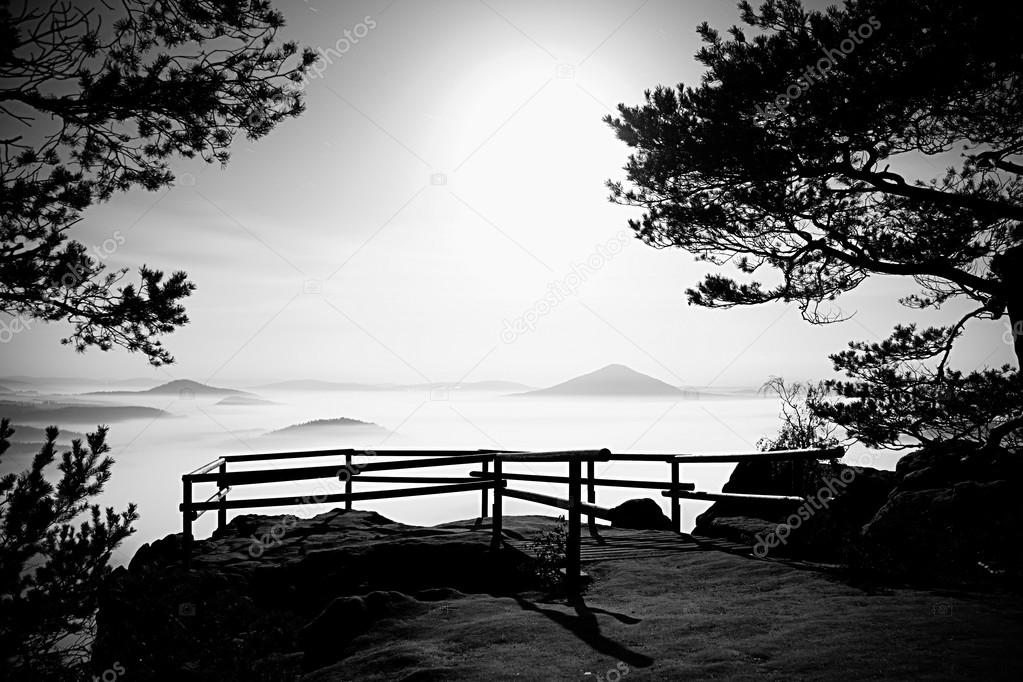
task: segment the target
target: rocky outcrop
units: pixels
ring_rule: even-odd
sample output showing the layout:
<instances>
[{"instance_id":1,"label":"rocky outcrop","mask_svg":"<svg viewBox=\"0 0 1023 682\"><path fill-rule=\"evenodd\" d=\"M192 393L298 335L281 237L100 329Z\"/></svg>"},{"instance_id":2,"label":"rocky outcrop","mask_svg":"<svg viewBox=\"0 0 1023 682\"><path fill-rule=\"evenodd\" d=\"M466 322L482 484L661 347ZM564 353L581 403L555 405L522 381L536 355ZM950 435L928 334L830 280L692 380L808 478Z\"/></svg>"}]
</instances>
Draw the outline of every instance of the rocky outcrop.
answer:
<instances>
[{"instance_id":1,"label":"rocky outcrop","mask_svg":"<svg viewBox=\"0 0 1023 682\"><path fill-rule=\"evenodd\" d=\"M647 530L672 530L672 522L662 511L656 501L648 498L630 499L611 509L611 527Z\"/></svg>"},{"instance_id":2,"label":"rocky outcrop","mask_svg":"<svg viewBox=\"0 0 1023 682\"><path fill-rule=\"evenodd\" d=\"M885 502L895 483L895 473L866 467L853 467L834 462L809 462L793 467L791 462L747 461L739 463L722 491L726 492L800 496L806 499L805 503L750 502L732 501L716 503L697 518L695 533L726 538L752 545L760 556L774 554L824 562L842 562L850 546L860 534L862 528Z\"/></svg>"},{"instance_id":3,"label":"rocky outcrop","mask_svg":"<svg viewBox=\"0 0 1023 682\"><path fill-rule=\"evenodd\" d=\"M381 621L413 615L440 599L461 599L468 593L501 595L531 589L535 582L524 555L514 550L489 551L489 528L474 529L471 521L419 528L394 522L374 512L335 510L305 520L290 516L240 515L212 538L196 542L190 569L182 566L179 534L141 546L127 567L115 569L100 602L94 661L122 661L138 679L212 680L235 679L289 679L345 658L352 641ZM528 534L555 521L541 517L511 517L506 524Z\"/></svg>"},{"instance_id":4,"label":"rocky outcrop","mask_svg":"<svg viewBox=\"0 0 1023 682\"><path fill-rule=\"evenodd\" d=\"M959 584L1023 576L1023 507L1018 498L1023 479L1023 460L1019 454L966 442L948 442L921 448L900 459L894 472L831 463L807 464L802 472L783 462L745 462L738 464L724 491L769 494L798 494L808 501L788 508L770 503L718 502L697 518L696 533L727 538L750 544L760 557L770 554L826 562L839 562L867 575L912 582Z\"/></svg>"},{"instance_id":5,"label":"rocky outcrop","mask_svg":"<svg viewBox=\"0 0 1023 682\"><path fill-rule=\"evenodd\" d=\"M1020 455L998 448L982 448L973 443L952 442L926 448L903 457L896 467L897 486L871 521L864 527L857 559L861 566L872 571L905 579L952 583L982 581L1023 575L1023 504L1020 500L1020 487L1023 483L1023 460Z\"/></svg>"},{"instance_id":6,"label":"rocky outcrop","mask_svg":"<svg viewBox=\"0 0 1023 682\"><path fill-rule=\"evenodd\" d=\"M900 491L944 488L966 481L987 482L1001 480L1019 480L1023 475L1023 455L1000 448L982 448L975 443L952 441L931 446L910 453L900 459L896 467L896 480Z\"/></svg>"}]
</instances>

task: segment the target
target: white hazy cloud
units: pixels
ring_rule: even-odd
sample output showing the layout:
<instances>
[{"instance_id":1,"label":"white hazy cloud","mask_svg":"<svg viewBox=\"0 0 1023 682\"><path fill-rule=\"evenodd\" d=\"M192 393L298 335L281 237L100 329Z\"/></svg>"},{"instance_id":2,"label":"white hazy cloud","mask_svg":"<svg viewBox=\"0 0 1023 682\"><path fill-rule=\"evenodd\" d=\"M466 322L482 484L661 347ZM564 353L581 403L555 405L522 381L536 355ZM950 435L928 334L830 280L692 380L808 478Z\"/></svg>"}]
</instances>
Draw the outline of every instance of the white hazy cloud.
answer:
<instances>
[{"instance_id":1,"label":"white hazy cloud","mask_svg":"<svg viewBox=\"0 0 1023 682\"><path fill-rule=\"evenodd\" d=\"M732 2L475 2L327 2L284 2L288 36L325 51L369 15L376 25L307 84L308 111L254 144L238 139L228 169L176 160L180 183L164 193L132 192L89 210L75 237L87 244L100 243L118 229L127 239L109 261L114 266L140 264L188 271L199 290L187 301L191 324L165 340L179 362L165 371L150 371L142 358L121 352L78 355L56 345L62 326L34 325L3 346L0 373L13 374L186 377L221 381L299 377L391 381L509 378L536 384L553 383L616 361L674 383L751 384L774 374L801 377L830 375L828 353L842 350L848 340L882 338L900 320L943 321L955 311L921 316L894 303L906 283L877 279L838 303L857 318L829 328L810 327L782 305L723 312L687 307L683 292L711 268L680 251L656 251L634 241L514 343L501 342L502 324L528 309L599 244L615 237L636 212L609 204L604 180L621 177L627 150L600 120L617 102L638 103L644 90L659 84L695 83L702 69L691 57L700 46L694 28L703 19L722 29L738 21ZM1000 326L976 325L958 353L963 366L1010 361Z\"/></svg>"}]
</instances>

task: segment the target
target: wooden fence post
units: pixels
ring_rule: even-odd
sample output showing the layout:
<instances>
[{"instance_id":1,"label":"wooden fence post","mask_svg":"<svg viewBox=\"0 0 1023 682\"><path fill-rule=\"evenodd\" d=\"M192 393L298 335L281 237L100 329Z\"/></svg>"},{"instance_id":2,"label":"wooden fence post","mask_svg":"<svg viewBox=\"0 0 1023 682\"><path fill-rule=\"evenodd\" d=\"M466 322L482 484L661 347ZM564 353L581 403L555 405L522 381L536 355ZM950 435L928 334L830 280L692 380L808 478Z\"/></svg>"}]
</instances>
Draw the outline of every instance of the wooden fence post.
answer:
<instances>
[{"instance_id":1,"label":"wooden fence post","mask_svg":"<svg viewBox=\"0 0 1023 682\"><path fill-rule=\"evenodd\" d=\"M591 459L587 463L587 477L589 481L587 485L587 502L591 504L596 504L596 487L593 481L596 477L595 470L595 460ZM600 536L597 530L596 517L589 513L588 518L588 530L591 537L598 541L599 544L604 544L604 540Z\"/></svg>"},{"instance_id":2,"label":"wooden fence post","mask_svg":"<svg viewBox=\"0 0 1023 682\"><path fill-rule=\"evenodd\" d=\"M804 496L803 492L805 472L805 461L801 458L796 458L791 461L792 483L792 494L798 496Z\"/></svg>"},{"instance_id":3,"label":"wooden fence post","mask_svg":"<svg viewBox=\"0 0 1023 682\"><path fill-rule=\"evenodd\" d=\"M352 453L346 453L346 469L345 492L346 496L345 505L345 510L349 512L352 508L351 494L352 494Z\"/></svg>"},{"instance_id":4,"label":"wooden fence post","mask_svg":"<svg viewBox=\"0 0 1023 682\"><path fill-rule=\"evenodd\" d=\"M218 490L221 494L218 498L221 504L220 508L218 510L218 517L217 526L218 530L223 530L227 524L227 510L224 504L227 500L227 494L223 485L222 481L218 481ZM219 466L219 474L222 476L226 474L227 470L227 463L225 459Z\"/></svg>"},{"instance_id":5,"label":"wooden fence post","mask_svg":"<svg viewBox=\"0 0 1023 682\"><path fill-rule=\"evenodd\" d=\"M677 533L681 533L681 499L678 497L671 497L671 514L673 530ZM672 490L677 492L677 487L680 481L680 464L676 461L671 461L671 476Z\"/></svg>"},{"instance_id":6,"label":"wooden fence post","mask_svg":"<svg viewBox=\"0 0 1023 682\"><path fill-rule=\"evenodd\" d=\"M502 469L502 463L500 458L495 455L494 462L494 487L492 519L492 529L491 550L500 550L502 543L502 494L503 480L501 479Z\"/></svg>"},{"instance_id":7,"label":"wooden fence post","mask_svg":"<svg viewBox=\"0 0 1023 682\"><path fill-rule=\"evenodd\" d=\"M482 500L481 505L481 518L488 518L488 488L484 487L481 491ZM489 471L489 461L485 460L482 462L483 480L487 481L487 475Z\"/></svg>"},{"instance_id":8,"label":"wooden fence post","mask_svg":"<svg viewBox=\"0 0 1023 682\"><path fill-rule=\"evenodd\" d=\"M181 508L182 514L182 542L181 544L184 562L186 568L190 567L191 561L192 529L193 513L191 506L192 502L192 483L190 477L187 475L182 477L182 487L183 491Z\"/></svg>"},{"instance_id":9,"label":"wooden fence post","mask_svg":"<svg viewBox=\"0 0 1023 682\"><path fill-rule=\"evenodd\" d=\"M581 462L578 456L573 456L569 461L569 513L566 546L566 591L570 597L578 596L580 589L580 564L581 516L580 512L581 492Z\"/></svg>"}]
</instances>

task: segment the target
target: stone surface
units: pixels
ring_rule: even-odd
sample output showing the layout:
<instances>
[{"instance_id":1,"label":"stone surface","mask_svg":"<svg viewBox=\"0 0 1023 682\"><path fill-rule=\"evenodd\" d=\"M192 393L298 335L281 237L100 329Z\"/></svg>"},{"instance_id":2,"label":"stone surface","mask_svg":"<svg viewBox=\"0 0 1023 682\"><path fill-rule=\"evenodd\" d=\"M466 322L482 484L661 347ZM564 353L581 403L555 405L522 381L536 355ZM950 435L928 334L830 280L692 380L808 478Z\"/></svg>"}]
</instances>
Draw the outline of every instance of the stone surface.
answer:
<instances>
[{"instance_id":1,"label":"stone surface","mask_svg":"<svg viewBox=\"0 0 1023 682\"><path fill-rule=\"evenodd\" d=\"M791 462L746 461L739 463L724 488L724 492L801 496L807 499L806 504L739 501L717 502L697 517L695 533L726 538L755 546L766 538L777 537L779 542L768 548L771 553L824 562L840 562L846 560L850 548L861 533L862 528L885 502L895 483L895 473L864 467L853 467L831 462L808 462L793 469Z\"/></svg>"},{"instance_id":2,"label":"stone surface","mask_svg":"<svg viewBox=\"0 0 1023 682\"><path fill-rule=\"evenodd\" d=\"M398 591L373 591L363 595L340 597L333 600L324 610L298 632L299 639L304 655L304 664L307 669L313 669L334 663L341 658L341 653L352 640L368 631L377 622L387 618L406 618L413 614L426 612L427 608L417 599Z\"/></svg>"},{"instance_id":3,"label":"stone surface","mask_svg":"<svg viewBox=\"0 0 1023 682\"><path fill-rule=\"evenodd\" d=\"M1023 478L1023 457L1000 448L981 448L976 443L962 442L946 442L909 453L900 459L896 467L897 483L900 491L944 488L966 481L988 482L999 480L1018 480Z\"/></svg>"},{"instance_id":4,"label":"stone surface","mask_svg":"<svg viewBox=\"0 0 1023 682\"><path fill-rule=\"evenodd\" d=\"M896 467L897 485L885 503L863 530L860 560L871 570L910 580L922 579L946 583L970 582L1023 576L1023 503L1020 498L1020 487L1023 483L1023 461L1018 455L999 448L982 448L970 443L946 443L911 453L901 459Z\"/></svg>"},{"instance_id":5,"label":"stone surface","mask_svg":"<svg viewBox=\"0 0 1023 682\"><path fill-rule=\"evenodd\" d=\"M254 533L269 532L286 517L245 517L217 537L197 542L193 569L185 571L178 562L176 535L153 543L137 554L131 568L117 568L101 607L94 663L98 676L116 660L126 669L125 680L350 682L615 679L619 670L623 680L772 679L1021 679L1023 659L1005 655L1023 636L1023 603L1017 593L895 589L871 592L845 583L832 573L707 548L589 562L584 567L594 579L581 601L569 603L533 589L517 573L512 557L497 562L493 583L477 575L489 569L468 545L489 546L489 528L472 531L473 520L426 528L396 524L370 512L335 512L296 522L256 559L247 552ZM557 523L552 517L504 517L507 531L526 538ZM635 537L637 531L606 531L612 550L616 537ZM452 549L468 566L456 567L449 561Z\"/></svg>"},{"instance_id":6,"label":"stone surface","mask_svg":"<svg viewBox=\"0 0 1023 682\"><path fill-rule=\"evenodd\" d=\"M172 535L142 546L127 566L113 571L100 604L94 660L130 662L134 678L191 680L248 679L284 680L341 660L350 642L381 622L427 610L426 604L461 597L468 593L499 594L531 588L535 582L526 557L515 550L489 551L490 531L488 524L474 530L472 520L435 527L419 527L396 523L376 513L335 509L306 520L288 515L271 516L241 515L209 539L196 541L190 569L182 564L180 535ZM555 520L547 517L524 517L528 520L508 523L522 532L538 531Z\"/></svg>"},{"instance_id":7,"label":"stone surface","mask_svg":"<svg viewBox=\"0 0 1023 682\"><path fill-rule=\"evenodd\" d=\"M611 509L612 517L611 521L612 527L648 530L670 530L672 526L671 520L665 515L656 501L648 498L630 499Z\"/></svg>"},{"instance_id":8,"label":"stone surface","mask_svg":"<svg viewBox=\"0 0 1023 682\"><path fill-rule=\"evenodd\" d=\"M912 451L900 459L894 472L830 463L810 464L794 477L790 463L751 462L738 464L724 491L769 494L791 494L795 489L809 500L806 504L787 509L766 503L718 502L697 518L696 532L763 546L766 553L825 562L838 562L875 577L920 583L956 584L1010 580L1023 574L1023 505L1018 494L1023 482L1023 457L1000 448L985 448L970 442L946 442Z\"/></svg>"}]
</instances>

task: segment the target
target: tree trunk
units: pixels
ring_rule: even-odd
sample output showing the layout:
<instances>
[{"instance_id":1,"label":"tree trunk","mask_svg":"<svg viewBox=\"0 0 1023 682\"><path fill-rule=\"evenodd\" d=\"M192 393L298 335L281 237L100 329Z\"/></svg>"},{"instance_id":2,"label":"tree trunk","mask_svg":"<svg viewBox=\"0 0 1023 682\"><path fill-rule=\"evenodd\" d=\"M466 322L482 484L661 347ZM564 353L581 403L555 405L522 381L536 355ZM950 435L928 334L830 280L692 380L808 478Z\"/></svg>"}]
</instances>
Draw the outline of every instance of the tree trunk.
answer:
<instances>
[{"instance_id":1,"label":"tree trunk","mask_svg":"<svg viewBox=\"0 0 1023 682\"><path fill-rule=\"evenodd\" d=\"M1010 299L1007 306L1009 321L1010 321L1013 346L1017 361L1017 368L1023 371L1023 290L1018 289L1018 293L1014 294ZM1023 283L1017 283L1017 286L1023 287Z\"/></svg>"},{"instance_id":2,"label":"tree trunk","mask_svg":"<svg viewBox=\"0 0 1023 682\"><path fill-rule=\"evenodd\" d=\"M1017 361L1017 368L1023 371L1023 246L1017 245L994 258L991 265L992 271L997 277L1001 285L1001 297L1005 302L1005 311L1008 315L1011 331L1012 344Z\"/></svg>"}]
</instances>

